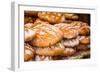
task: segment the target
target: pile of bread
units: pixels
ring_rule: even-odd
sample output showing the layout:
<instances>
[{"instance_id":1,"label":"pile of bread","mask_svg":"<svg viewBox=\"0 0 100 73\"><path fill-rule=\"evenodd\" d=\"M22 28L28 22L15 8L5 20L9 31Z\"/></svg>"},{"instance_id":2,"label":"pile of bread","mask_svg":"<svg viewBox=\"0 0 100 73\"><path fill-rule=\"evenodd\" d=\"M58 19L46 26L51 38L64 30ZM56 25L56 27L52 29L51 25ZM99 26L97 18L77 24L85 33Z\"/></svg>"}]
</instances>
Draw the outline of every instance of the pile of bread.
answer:
<instances>
[{"instance_id":1,"label":"pile of bread","mask_svg":"<svg viewBox=\"0 0 100 73\"><path fill-rule=\"evenodd\" d=\"M24 36L25 40L24 49L24 61L36 61L59 60L77 59L82 59L89 58L90 56L90 24L87 23L79 20L79 16L76 14L72 13L68 13L50 12L39 12L29 11L25 11L24 22L24 32L25 32Z\"/></svg>"}]
</instances>

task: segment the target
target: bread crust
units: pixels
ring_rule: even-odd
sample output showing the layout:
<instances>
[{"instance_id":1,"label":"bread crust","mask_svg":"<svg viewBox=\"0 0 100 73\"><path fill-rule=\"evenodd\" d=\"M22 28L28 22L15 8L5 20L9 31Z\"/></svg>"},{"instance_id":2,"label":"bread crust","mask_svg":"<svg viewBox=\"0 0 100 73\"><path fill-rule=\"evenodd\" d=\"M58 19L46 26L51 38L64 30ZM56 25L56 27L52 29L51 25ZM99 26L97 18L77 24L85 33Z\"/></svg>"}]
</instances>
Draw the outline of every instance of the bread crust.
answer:
<instances>
[{"instance_id":1,"label":"bread crust","mask_svg":"<svg viewBox=\"0 0 100 73\"><path fill-rule=\"evenodd\" d=\"M60 41L63 37L63 35L61 31L56 27L52 25L46 24L42 24L38 25L32 29L35 31L36 31L36 35L34 39L30 42L31 44L31 45L39 47L47 47L55 44Z\"/></svg>"}]
</instances>

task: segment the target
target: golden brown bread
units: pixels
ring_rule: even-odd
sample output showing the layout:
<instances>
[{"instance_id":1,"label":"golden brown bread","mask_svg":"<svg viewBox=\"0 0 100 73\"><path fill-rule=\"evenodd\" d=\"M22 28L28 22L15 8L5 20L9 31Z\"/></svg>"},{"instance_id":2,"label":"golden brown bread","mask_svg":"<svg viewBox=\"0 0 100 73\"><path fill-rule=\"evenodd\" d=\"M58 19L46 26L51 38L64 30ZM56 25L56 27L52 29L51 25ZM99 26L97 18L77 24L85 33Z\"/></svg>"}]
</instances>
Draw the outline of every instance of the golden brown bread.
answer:
<instances>
[{"instance_id":1,"label":"golden brown bread","mask_svg":"<svg viewBox=\"0 0 100 73\"><path fill-rule=\"evenodd\" d=\"M58 60L76 59L83 59L84 57L84 55L89 57L90 53L90 23L81 22L84 20L79 18L81 14L68 13L52 12L41 12L29 11L25 11L24 18L25 39L25 43L29 43L30 44L25 44L24 55L24 61L41 61ZM75 21L78 20L80 21Z\"/></svg>"},{"instance_id":2,"label":"golden brown bread","mask_svg":"<svg viewBox=\"0 0 100 73\"><path fill-rule=\"evenodd\" d=\"M90 37L88 36L81 36L79 40L81 44L90 44Z\"/></svg>"},{"instance_id":3,"label":"golden brown bread","mask_svg":"<svg viewBox=\"0 0 100 73\"><path fill-rule=\"evenodd\" d=\"M77 38L71 39L64 39L62 40L62 44L66 47L74 47L78 45L79 45L79 41L78 36Z\"/></svg>"},{"instance_id":4,"label":"golden brown bread","mask_svg":"<svg viewBox=\"0 0 100 73\"><path fill-rule=\"evenodd\" d=\"M32 28L37 25L40 24L50 24L46 21L44 21L40 19L36 19L33 23L29 22L24 25L24 28Z\"/></svg>"},{"instance_id":5,"label":"golden brown bread","mask_svg":"<svg viewBox=\"0 0 100 73\"><path fill-rule=\"evenodd\" d=\"M28 45L30 44L25 44L24 49L24 61L30 61L34 59L35 51L32 47L33 46Z\"/></svg>"},{"instance_id":6,"label":"golden brown bread","mask_svg":"<svg viewBox=\"0 0 100 73\"><path fill-rule=\"evenodd\" d=\"M71 13L64 13L64 17L67 19L77 20L79 18L77 14Z\"/></svg>"},{"instance_id":7,"label":"golden brown bread","mask_svg":"<svg viewBox=\"0 0 100 73\"><path fill-rule=\"evenodd\" d=\"M43 48L35 48L36 50L36 54L41 55L50 56L54 56L61 55L62 54L64 50L64 46L60 43L56 44L52 46Z\"/></svg>"},{"instance_id":8,"label":"golden brown bread","mask_svg":"<svg viewBox=\"0 0 100 73\"><path fill-rule=\"evenodd\" d=\"M36 31L36 35L34 39L31 41L31 45L39 47L47 47L55 44L61 40L63 36L62 32L56 27L52 25L48 24L41 24L36 26L32 29L35 31Z\"/></svg>"},{"instance_id":9,"label":"golden brown bread","mask_svg":"<svg viewBox=\"0 0 100 73\"><path fill-rule=\"evenodd\" d=\"M50 23L55 23L64 22L65 20L65 18L62 13L52 12L38 12L38 17L41 19L48 21Z\"/></svg>"},{"instance_id":10,"label":"golden brown bread","mask_svg":"<svg viewBox=\"0 0 100 73\"><path fill-rule=\"evenodd\" d=\"M79 29L79 34L82 35L86 35L90 34L90 30L89 26L81 26Z\"/></svg>"},{"instance_id":11,"label":"golden brown bread","mask_svg":"<svg viewBox=\"0 0 100 73\"><path fill-rule=\"evenodd\" d=\"M49 24L49 22L45 21L42 20L38 18L39 19L36 19L34 23L35 25L42 24Z\"/></svg>"},{"instance_id":12,"label":"golden brown bread","mask_svg":"<svg viewBox=\"0 0 100 73\"><path fill-rule=\"evenodd\" d=\"M43 48L37 48L39 47L35 48L36 52L37 55L50 56L70 56L74 54L75 52L76 51L72 48L65 48L63 44L61 43L59 43L52 46Z\"/></svg>"},{"instance_id":13,"label":"golden brown bread","mask_svg":"<svg viewBox=\"0 0 100 73\"><path fill-rule=\"evenodd\" d=\"M76 27L80 35L89 35L90 33L90 26L86 23L79 21L73 21L73 22L69 24L74 25L74 27Z\"/></svg>"},{"instance_id":14,"label":"golden brown bread","mask_svg":"<svg viewBox=\"0 0 100 73\"><path fill-rule=\"evenodd\" d=\"M60 24L55 24L55 26L59 28L63 33L63 37L69 39L76 38L78 36L78 32L74 26L70 24L62 23L58 23Z\"/></svg>"},{"instance_id":15,"label":"golden brown bread","mask_svg":"<svg viewBox=\"0 0 100 73\"><path fill-rule=\"evenodd\" d=\"M73 48L65 48L63 52L64 53L60 55L63 56L73 56L71 55L75 54L76 50Z\"/></svg>"},{"instance_id":16,"label":"golden brown bread","mask_svg":"<svg viewBox=\"0 0 100 73\"><path fill-rule=\"evenodd\" d=\"M25 28L24 33L24 38L25 42L28 41L30 41L35 37L36 33L31 29Z\"/></svg>"}]
</instances>

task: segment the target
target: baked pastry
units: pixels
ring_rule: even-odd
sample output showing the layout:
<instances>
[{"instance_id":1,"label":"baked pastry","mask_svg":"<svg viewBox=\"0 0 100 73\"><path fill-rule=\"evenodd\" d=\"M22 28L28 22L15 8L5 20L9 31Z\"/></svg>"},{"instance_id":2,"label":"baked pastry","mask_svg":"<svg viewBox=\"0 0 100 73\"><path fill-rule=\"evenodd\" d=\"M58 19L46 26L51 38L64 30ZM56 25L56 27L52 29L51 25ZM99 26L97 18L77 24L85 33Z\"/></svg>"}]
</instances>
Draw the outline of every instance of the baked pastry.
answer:
<instances>
[{"instance_id":1,"label":"baked pastry","mask_svg":"<svg viewBox=\"0 0 100 73\"><path fill-rule=\"evenodd\" d=\"M34 25L43 24L49 24L49 22L45 21L42 20L38 18L38 19L35 20Z\"/></svg>"},{"instance_id":2,"label":"baked pastry","mask_svg":"<svg viewBox=\"0 0 100 73\"><path fill-rule=\"evenodd\" d=\"M32 23L26 23L24 26L24 28L31 28L39 24L50 24L46 21L40 20L41 19L37 19Z\"/></svg>"},{"instance_id":3,"label":"baked pastry","mask_svg":"<svg viewBox=\"0 0 100 73\"><path fill-rule=\"evenodd\" d=\"M80 35L89 35L90 33L90 28L88 24L80 21L74 21L70 23L72 25L77 29Z\"/></svg>"},{"instance_id":4,"label":"baked pastry","mask_svg":"<svg viewBox=\"0 0 100 73\"><path fill-rule=\"evenodd\" d=\"M64 53L60 55L63 56L73 56L71 55L75 54L76 50L73 48L65 48L63 52Z\"/></svg>"},{"instance_id":5,"label":"baked pastry","mask_svg":"<svg viewBox=\"0 0 100 73\"><path fill-rule=\"evenodd\" d=\"M43 48L35 48L36 50L36 54L38 55L51 56L69 56L74 54L75 52L75 50L71 48L65 48L63 44L59 43L57 44L49 47Z\"/></svg>"},{"instance_id":6,"label":"baked pastry","mask_svg":"<svg viewBox=\"0 0 100 73\"><path fill-rule=\"evenodd\" d=\"M90 44L90 37L88 36L81 36L79 40L81 44Z\"/></svg>"},{"instance_id":7,"label":"baked pastry","mask_svg":"<svg viewBox=\"0 0 100 73\"><path fill-rule=\"evenodd\" d=\"M90 26L86 23L81 21L73 21L69 24L76 26Z\"/></svg>"},{"instance_id":8,"label":"baked pastry","mask_svg":"<svg viewBox=\"0 0 100 73\"><path fill-rule=\"evenodd\" d=\"M71 13L64 13L64 17L67 19L76 20L79 18L77 14Z\"/></svg>"},{"instance_id":9,"label":"baked pastry","mask_svg":"<svg viewBox=\"0 0 100 73\"><path fill-rule=\"evenodd\" d=\"M81 26L79 29L79 34L82 35L89 35L90 34L90 30L89 26Z\"/></svg>"},{"instance_id":10,"label":"baked pastry","mask_svg":"<svg viewBox=\"0 0 100 73\"><path fill-rule=\"evenodd\" d=\"M46 12L28 11L24 11L24 29L25 33L24 36L25 39L24 44L25 42L24 51L24 61L43 61L60 60L77 59L81 59L90 58L90 28L90 24L89 20L85 20L89 22L86 23L84 19L79 19L83 17L80 17L81 15L86 16L83 14L78 14L78 15L73 13L69 13L51 12ZM87 19L89 19L88 17Z\"/></svg>"},{"instance_id":11,"label":"baked pastry","mask_svg":"<svg viewBox=\"0 0 100 73\"><path fill-rule=\"evenodd\" d=\"M32 40L35 36L37 34L31 29L25 28L24 33L24 38L25 42L28 41Z\"/></svg>"},{"instance_id":12,"label":"baked pastry","mask_svg":"<svg viewBox=\"0 0 100 73\"><path fill-rule=\"evenodd\" d=\"M30 61L34 59L35 51L32 47L33 46L28 45L30 44L25 44L24 49L24 61Z\"/></svg>"},{"instance_id":13,"label":"baked pastry","mask_svg":"<svg viewBox=\"0 0 100 73\"><path fill-rule=\"evenodd\" d=\"M55 26L59 28L63 33L63 37L69 39L76 38L78 36L78 32L75 27L72 27L74 26L69 24L63 23L58 23L60 24L55 24Z\"/></svg>"},{"instance_id":14,"label":"baked pastry","mask_svg":"<svg viewBox=\"0 0 100 73\"><path fill-rule=\"evenodd\" d=\"M78 45L79 45L79 41L78 36L77 38L71 39L63 39L62 44L66 47L74 47Z\"/></svg>"},{"instance_id":15,"label":"baked pastry","mask_svg":"<svg viewBox=\"0 0 100 73\"><path fill-rule=\"evenodd\" d=\"M50 56L54 56L61 55L62 54L64 50L64 46L60 43L56 44L52 46L43 48L35 48L36 50L36 54L41 55Z\"/></svg>"},{"instance_id":16,"label":"baked pastry","mask_svg":"<svg viewBox=\"0 0 100 73\"><path fill-rule=\"evenodd\" d=\"M36 35L34 39L30 42L31 44L31 45L39 47L47 47L55 44L61 40L63 36L62 32L56 27L52 25L48 24L42 24L35 26L33 29L33 31L36 31Z\"/></svg>"},{"instance_id":17,"label":"baked pastry","mask_svg":"<svg viewBox=\"0 0 100 73\"><path fill-rule=\"evenodd\" d=\"M52 12L38 12L38 17L43 20L48 21L50 23L55 23L64 22L65 20L65 18L62 13Z\"/></svg>"}]
</instances>

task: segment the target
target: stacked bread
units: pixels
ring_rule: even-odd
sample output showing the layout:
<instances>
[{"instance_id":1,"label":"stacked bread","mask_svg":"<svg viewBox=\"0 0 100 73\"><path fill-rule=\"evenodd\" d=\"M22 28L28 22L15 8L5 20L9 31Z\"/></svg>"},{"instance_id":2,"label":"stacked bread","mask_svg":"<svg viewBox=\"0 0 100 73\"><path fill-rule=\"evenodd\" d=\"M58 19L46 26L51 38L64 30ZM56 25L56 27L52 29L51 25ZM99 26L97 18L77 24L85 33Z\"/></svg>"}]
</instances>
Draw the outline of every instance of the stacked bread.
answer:
<instances>
[{"instance_id":1,"label":"stacked bread","mask_svg":"<svg viewBox=\"0 0 100 73\"><path fill-rule=\"evenodd\" d=\"M80 21L78 21L79 17L78 15L71 13L66 13L48 12L42 12L26 11L25 14L25 22L24 20L25 26L24 24L25 32L25 40L24 57L24 61L36 61L53 60L74 59L79 58L83 58L84 56L88 56L89 58L90 52L90 27L87 23Z\"/></svg>"}]
</instances>

